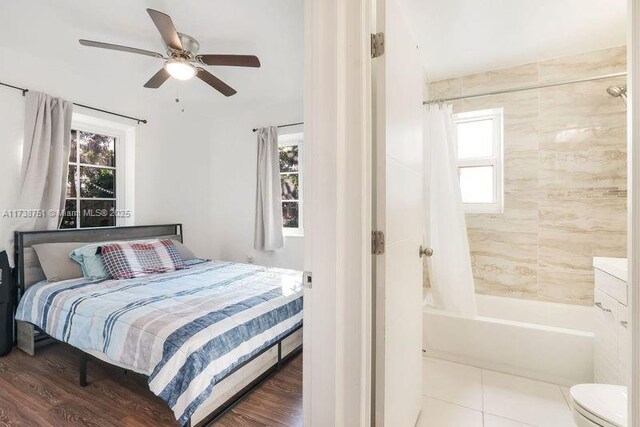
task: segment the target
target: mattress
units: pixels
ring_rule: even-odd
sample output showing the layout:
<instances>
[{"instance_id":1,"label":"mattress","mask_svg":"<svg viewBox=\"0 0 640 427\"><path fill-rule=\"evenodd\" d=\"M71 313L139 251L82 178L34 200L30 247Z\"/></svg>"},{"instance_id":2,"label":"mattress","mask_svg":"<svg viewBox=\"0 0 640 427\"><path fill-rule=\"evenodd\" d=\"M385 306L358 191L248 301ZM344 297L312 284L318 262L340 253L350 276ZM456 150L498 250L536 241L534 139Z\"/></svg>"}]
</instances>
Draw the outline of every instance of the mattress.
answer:
<instances>
[{"instance_id":1,"label":"mattress","mask_svg":"<svg viewBox=\"0 0 640 427\"><path fill-rule=\"evenodd\" d=\"M179 422L185 424L202 403L210 397L217 383L221 381L235 368L302 325L302 274L298 271L227 262L208 261L193 265L190 269L133 279L92 281L77 279L51 283L41 282L30 287L23 296L16 312L16 319L34 324L51 336L110 362L147 375L150 389L170 406Z\"/></svg>"}]
</instances>

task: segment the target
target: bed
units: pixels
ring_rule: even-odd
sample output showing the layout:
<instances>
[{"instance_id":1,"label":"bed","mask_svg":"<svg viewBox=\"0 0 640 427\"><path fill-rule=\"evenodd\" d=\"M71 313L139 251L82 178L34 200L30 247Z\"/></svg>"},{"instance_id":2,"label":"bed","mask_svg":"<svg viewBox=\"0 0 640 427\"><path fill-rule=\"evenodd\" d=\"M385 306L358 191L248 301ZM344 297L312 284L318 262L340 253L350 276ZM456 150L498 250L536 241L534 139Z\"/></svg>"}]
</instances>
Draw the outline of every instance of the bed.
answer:
<instances>
[{"instance_id":1,"label":"bed","mask_svg":"<svg viewBox=\"0 0 640 427\"><path fill-rule=\"evenodd\" d=\"M81 364L81 385L86 385L87 360L94 358L146 376L151 390L168 404L180 425L205 424L221 415L285 362L301 351L302 329L302 273L297 271L221 261L192 260L188 269L125 280L90 280L82 278L47 283L32 245L45 242L91 242L169 238L182 241L182 226L178 224L155 226L124 227L104 229L16 233L16 284L20 301L15 313L18 323L18 347L33 355L38 339L50 338L69 344L83 351L85 355Z\"/></svg>"}]
</instances>

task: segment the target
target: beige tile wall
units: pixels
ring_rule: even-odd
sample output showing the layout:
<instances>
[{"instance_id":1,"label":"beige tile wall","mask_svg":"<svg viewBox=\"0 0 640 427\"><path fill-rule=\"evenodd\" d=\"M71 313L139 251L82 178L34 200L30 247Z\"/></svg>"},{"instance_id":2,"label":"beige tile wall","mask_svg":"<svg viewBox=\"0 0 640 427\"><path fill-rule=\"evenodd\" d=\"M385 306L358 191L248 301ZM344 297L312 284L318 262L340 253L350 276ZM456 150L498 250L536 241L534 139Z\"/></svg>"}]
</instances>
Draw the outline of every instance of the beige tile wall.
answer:
<instances>
[{"instance_id":1,"label":"beige tile wall","mask_svg":"<svg viewBox=\"0 0 640 427\"><path fill-rule=\"evenodd\" d=\"M621 100L607 95L604 89L613 84L624 84L624 77L459 101L453 102L454 112L504 107L504 174L505 206L502 214L467 214L467 223L477 293L587 305L593 302L592 256L625 257L626 252L626 108ZM626 71L626 48L621 47L429 83L430 97L460 96L549 82L581 78Z\"/></svg>"}]
</instances>

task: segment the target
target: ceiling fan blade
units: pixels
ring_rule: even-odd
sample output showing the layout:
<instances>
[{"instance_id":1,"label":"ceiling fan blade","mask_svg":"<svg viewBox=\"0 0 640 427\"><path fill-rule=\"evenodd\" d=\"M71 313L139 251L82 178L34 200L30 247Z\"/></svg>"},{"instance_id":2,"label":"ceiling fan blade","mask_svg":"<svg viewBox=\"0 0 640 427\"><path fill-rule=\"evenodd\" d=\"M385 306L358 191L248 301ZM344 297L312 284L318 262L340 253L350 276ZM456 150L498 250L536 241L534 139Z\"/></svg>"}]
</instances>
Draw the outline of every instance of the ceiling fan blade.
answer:
<instances>
[{"instance_id":1,"label":"ceiling fan blade","mask_svg":"<svg viewBox=\"0 0 640 427\"><path fill-rule=\"evenodd\" d=\"M168 78L169 80L170 75L163 67L153 76L145 83L144 87L147 88L155 88L153 89L159 88Z\"/></svg>"},{"instance_id":2,"label":"ceiling fan blade","mask_svg":"<svg viewBox=\"0 0 640 427\"><path fill-rule=\"evenodd\" d=\"M215 54L210 54L206 55L199 55L197 58L207 65L229 66L252 67L260 67L261 65L258 57L250 55L237 55Z\"/></svg>"},{"instance_id":3,"label":"ceiling fan blade","mask_svg":"<svg viewBox=\"0 0 640 427\"><path fill-rule=\"evenodd\" d=\"M225 83L204 69L199 67L197 73L197 77L211 86L227 97L231 96L237 93L237 91L229 86Z\"/></svg>"},{"instance_id":4,"label":"ceiling fan blade","mask_svg":"<svg viewBox=\"0 0 640 427\"><path fill-rule=\"evenodd\" d=\"M119 51L131 53L144 55L159 58L163 58L163 56L159 53L146 50L119 45L107 43L88 40L84 39L80 39L79 43L84 46L100 48Z\"/></svg>"},{"instance_id":5,"label":"ceiling fan blade","mask_svg":"<svg viewBox=\"0 0 640 427\"><path fill-rule=\"evenodd\" d=\"M170 16L166 14L153 9L148 8L147 11L161 35L166 45L173 49L182 50L183 48L176 29Z\"/></svg>"}]
</instances>

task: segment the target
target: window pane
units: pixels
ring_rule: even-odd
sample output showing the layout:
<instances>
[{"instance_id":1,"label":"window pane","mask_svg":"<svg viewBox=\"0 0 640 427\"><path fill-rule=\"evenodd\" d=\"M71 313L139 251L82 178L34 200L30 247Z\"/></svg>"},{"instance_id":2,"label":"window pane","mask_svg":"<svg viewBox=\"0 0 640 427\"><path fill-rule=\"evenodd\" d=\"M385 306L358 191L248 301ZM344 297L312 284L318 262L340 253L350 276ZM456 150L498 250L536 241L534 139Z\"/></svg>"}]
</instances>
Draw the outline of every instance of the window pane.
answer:
<instances>
[{"instance_id":1,"label":"window pane","mask_svg":"<svg viewBox=\"0 0 640 427\"><path fill-rule=\"evenodd\" d=\"M81 198L115 198L115 170L111 169L89 167L81 166L80 187Z\"/></svg>"},{"instance_id":2,"label":"window pane","mask_svg":"<svg viewBox=\"0 0 640 427\"><path fill-rule=\"evenodd\" d=\"M60 227L62 229L77 228L77 200L65 200L65 209Z\"/></svg>"},{"instance_id":3,"label":"window pane","mask_svg":"<svg viewBox=\"0 0 640 427\"><path fill-rule=\"evenodd\" d=\"M87 132L79 132L78 144L80 151L80 162L83 163L95 165L115 167L115 138L108 136Z\"/></svg>"},{"instance_id":4,"label":"window pane","mask_svg":"<svg viewBox=\"0 0 640 427\"><path fill-rule=\"evenodd\" d=\"M279 151L280 165L280 172L298 172L298 156L299 148L296 144L296 146L292 146L280 147Z\"/></svg>"},{"instance_id":5,"label":"window pane","mask_svg":"<svg viewBox=\"0 0 640 427\"><path fill-rule=\"evenodd\" d=\"M458 159L479 158L485 158L493 156L493 119L482 120L458 123L457 126Z\"/></svg>"},{"instance_id":6,"label":"window pane","mask_svg":"<svg viewBox=\"0 0 640 427\"><path fill-rule=\"evenodd\" d=\"M72 129L71 134L71 147L70 151L69 162L76 163L77 163L77 131Z\"/></svg>"},{"instance_id":7,"label":"window pane","mask_svg":"<svg viewBox=\"0 0 640 427\"><path fill-rule=\"evenodd\" d=\"M299 206L298 202L283 202L283 226L286 228L299 228Z\"/></svg>"},{"instance_id":8,"label":"window pane","mask_svg":"<svg viewBox=\"0 0 640 427\"><path fill-rule=\"evenodd\" d=\"M115 207L115 201L91 200L80 200L80 223L82 228L116 226Z\"/></svg>"},{"instance_id":9,"label":"window pane","mask_svg":"<svg viewBox=\"0 0 640 427\"><path fill-rule=\"evenodd\" d=\"M299 189L298 174L282 174L281 177L282 199L285 200L299 200Z\"/></svg>"},{"instance_id":10,"label":"window pane","mask_svg":"<svg viewBox=\"0 0 640 427\"><path fill-rule=\"evenodd\" d=\"M66 198L77 198L77 166L73 165L69 165Z\"/></svg>"},{"instance_id":11,"label":"window pane","mask_svg":"<svg viewBox=\"0 0 640 427\"><path fill-rule=\"evenodd\" d=\"M492 203L495 201L494 190L494 170L493 166L484 166L480 167L463 167L459 169L462 198L463 203Z\"/></svg>"}]
</instances>

